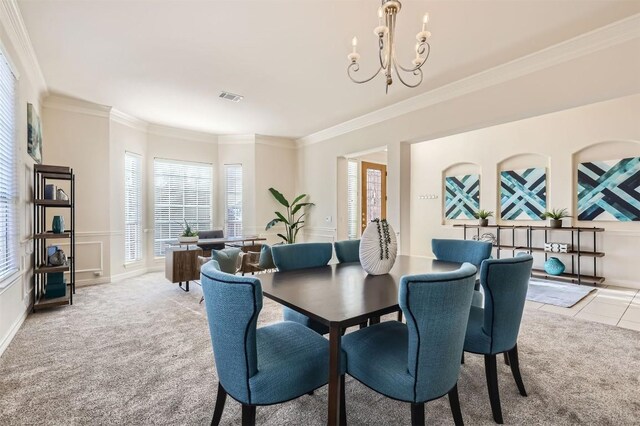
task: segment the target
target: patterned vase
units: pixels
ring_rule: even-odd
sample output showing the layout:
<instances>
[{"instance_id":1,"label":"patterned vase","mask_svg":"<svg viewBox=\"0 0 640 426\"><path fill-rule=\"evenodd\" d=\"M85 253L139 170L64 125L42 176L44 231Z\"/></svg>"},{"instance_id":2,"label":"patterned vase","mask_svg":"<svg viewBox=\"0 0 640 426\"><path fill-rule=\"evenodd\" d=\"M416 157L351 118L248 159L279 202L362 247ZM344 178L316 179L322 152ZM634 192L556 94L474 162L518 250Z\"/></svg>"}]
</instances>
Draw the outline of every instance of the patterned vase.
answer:
<instances>
[{"instance_id":1,"label":"patterned vase","mask_svg":"<svg viewBox=\"0 0 640 426\"><path fill-rule=\"evenodd\" d=\"M562 274L565 270L565 266L559 259L555 257L550 257L544 264L544 268L547 273L551 275L558 275Z\"/></svg>"},{"instance_id":2,"label":"patterned vase","mask_svg":"<svg viewBox=\"0 0 640 426\"><path fill-rule=\"evenodd\" d=\"M58 234L62 233L65 231L64 218L61 216L54 216L53 218L52 225L52 229L53 233Z\"/></svg>"},{"instance_id":3,"label":"patterned vase","mask_svg":"<svg viewBox=\"0 0 640 426\"><path fill-rule=\"evenodd\" d=\"M363 268L368 274L375 275L387 274L394 265L397 254L398 247L396 235L393 229L386 220L382 220L376 219L369 223L362 235L360 244L359 255L360 261Z\"/></svg>"}]
</instances>

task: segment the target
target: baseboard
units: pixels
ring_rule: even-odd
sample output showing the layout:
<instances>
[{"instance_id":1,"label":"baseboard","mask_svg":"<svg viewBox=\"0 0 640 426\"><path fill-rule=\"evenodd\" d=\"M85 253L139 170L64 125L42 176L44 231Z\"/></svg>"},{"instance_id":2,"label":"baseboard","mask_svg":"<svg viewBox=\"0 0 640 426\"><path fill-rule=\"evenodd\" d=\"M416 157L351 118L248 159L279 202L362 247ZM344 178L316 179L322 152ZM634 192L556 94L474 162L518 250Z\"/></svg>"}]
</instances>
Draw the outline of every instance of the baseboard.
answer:
<instances>
[{"instance_id":1,"label":"baseboard","mask_svg":"<svg viewBox=\"0 0 640 426\"><path fill-rule=\"evenodd\" d=\"M147 273L163 271L164 269L164 264L159 265L155 265L150 267L140 268L132 271L110 276L110 282L118 282L127 279L143 275Z\"/></svg>"},{"instance_id":2,"label":"baseboard","mask_svg":"<svg viewBox=\"0 0 640 426\"><path fill-rule=\"evenodd\" d=\"M608 286L612 286L621 287L632 289L640 289L640 281L627 280L613 279L605 279L604 285Z\"/></svg>"},{"instance_id":3,"label":"baseboard","mask_svg":"<svg viewBox=\"0 0 640 426\"><path fill-rule=\"evenodd\" d=\"M21 326L24 322L31 308L26 307L22 315L15 321L9 332L5 337L0 344L0 358L4 352L7 348L13 339L15 335Z\"/></svg>"}]
</instances>

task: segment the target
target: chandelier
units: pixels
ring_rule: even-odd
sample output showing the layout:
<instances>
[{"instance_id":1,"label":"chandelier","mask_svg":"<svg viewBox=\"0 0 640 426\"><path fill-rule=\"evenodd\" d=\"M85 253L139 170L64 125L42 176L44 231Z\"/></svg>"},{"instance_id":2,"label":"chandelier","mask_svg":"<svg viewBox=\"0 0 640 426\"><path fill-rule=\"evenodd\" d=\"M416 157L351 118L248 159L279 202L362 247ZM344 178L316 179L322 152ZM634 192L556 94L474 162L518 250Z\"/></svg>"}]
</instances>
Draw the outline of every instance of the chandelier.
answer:
<instances>
[{"instance_id":1,"label":"chandelier","mask_svg":"<svg viewBox=\"0 0 640 426\"><path fill-rule=\"evenodd\" d=\"M358 72L360 68L358 61L361 57L357 52L357 36L352 39L353 52L348 55L350 62L347 69L347 74L352 81L359 84L365 83L370 81L383 71L386 79L386 94L393 81L392 74L395 72L399 81L409 88L414 88L420 85L423 79L422 67L430 55L430 45L427 41L432 34L425 29L429 18L428 14L424 14L422 29L416 34L417 43L415 47L416 55L412 62L414 67L406 68L397 62L395 55L395 36L396 18L401 9L401 1L393 0L382 0L382 4L378 11L379 24L374 30L374 34L378 37L379 47L379 68L371 77L361 80L354 78L354 74ZM418 81L407 82L403 77L402 72L416 76Z\"/></svg>"}]
</instances>

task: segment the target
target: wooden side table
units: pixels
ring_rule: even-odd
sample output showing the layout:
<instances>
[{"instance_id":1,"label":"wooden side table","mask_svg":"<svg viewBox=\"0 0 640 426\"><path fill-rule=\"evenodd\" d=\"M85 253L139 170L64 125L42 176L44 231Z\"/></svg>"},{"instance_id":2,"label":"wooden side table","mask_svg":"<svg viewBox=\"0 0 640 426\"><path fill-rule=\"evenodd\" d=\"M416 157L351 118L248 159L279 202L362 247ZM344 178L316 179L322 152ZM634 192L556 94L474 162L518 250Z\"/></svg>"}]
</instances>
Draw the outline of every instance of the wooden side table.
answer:
<instances>
[{"instance_id":1,"label":"wooden side table","mask_svg":"<svg viewBox=\"0 0 640 426\"><path fill-rule=\"evenodd\" d=\"M203 250L196 246L175 246L166 248L165 257L165 275L167 279L173 283L179 283L180 288L187 292L189 291L189 282L200 279L200 271L198 257L203 255ZM185 282L185 288L182 287L182 282Z\"/></svg>"}]
</instances>

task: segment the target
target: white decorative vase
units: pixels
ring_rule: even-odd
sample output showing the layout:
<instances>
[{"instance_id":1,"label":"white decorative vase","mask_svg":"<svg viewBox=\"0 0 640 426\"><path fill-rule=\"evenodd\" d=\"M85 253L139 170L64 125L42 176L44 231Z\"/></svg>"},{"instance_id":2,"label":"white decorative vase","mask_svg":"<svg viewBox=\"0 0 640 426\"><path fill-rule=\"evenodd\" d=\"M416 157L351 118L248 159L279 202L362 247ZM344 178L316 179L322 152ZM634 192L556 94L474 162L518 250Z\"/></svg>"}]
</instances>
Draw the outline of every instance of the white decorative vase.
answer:
<instances>
[{"instance_id":1,"label":"white decorative vase","mask_svg":"<svg viewBox=\"0 0 640 426\"><path fill-rule=\"evenodd\" d=\"M184 243L182 244L190 243L194 243L198 242L199 238L198 236L189 237L181 236L178 239L179 243Z\"/></svg>"},{"instance_id":2,"label":"white decorative vase","mask_svg":"<svg viewBox=\"0 0 640 426\"><path fill-rule=\"evenodd\" d=\"M384 220L374 220L367 226L362 235L360 244L359 255L360 261L363 268L368 274L375 275L387 274L392 268L396 260L398 247L397 242L396 235L392 227Z\"/></svg>"}]
</instances>

